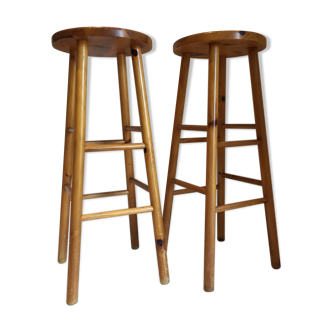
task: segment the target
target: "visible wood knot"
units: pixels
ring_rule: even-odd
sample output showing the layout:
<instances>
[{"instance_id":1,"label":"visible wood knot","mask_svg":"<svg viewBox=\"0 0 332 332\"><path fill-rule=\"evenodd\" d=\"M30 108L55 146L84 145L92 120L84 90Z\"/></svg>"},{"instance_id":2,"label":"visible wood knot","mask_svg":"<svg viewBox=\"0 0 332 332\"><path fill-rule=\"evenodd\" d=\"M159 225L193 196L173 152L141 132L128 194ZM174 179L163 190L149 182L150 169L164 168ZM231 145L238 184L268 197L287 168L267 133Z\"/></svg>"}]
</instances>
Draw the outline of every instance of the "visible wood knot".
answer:
<instances>
[{"instance_id":1,"label":"visible wood knot","mask_svg":"<svg viewBox=\"0 0 332 332\"><path fill-rule=\"evenodd\" d=\"M225 101L225 97L223 95L221 98L222 101Z\"/></svg>"},{"instance_id":2,"label":"visible wood knot","mask_svg":"<svg viewBox=\"0 0 332 332\"><path fill-rule=\"evenodd\" d=\"M147 151L146 147L145 149L144 147L144 153L148 152Z\"/></svg>"},{"instance_id":3,"label":"visible wood knot","mask_svg":"<svg viewBox=\"0 0 332 332\"><path fill-rule=\"evenodd\" d=\"M163 240L158 240L156 241L159 246L162 247L163 245Z\"/></svg>"},{"instance_id":4,"label":"visible wood knot","mask_svg":"<svg viewBox=\"0 0 332 332\"><path fill-rule=\"evenodd\" d=\"M214 126L212 127L216 126L218 124L218 120L216 118L215 120L208 123L209 128L210 126Z\"/></svg>"},{"instance_id":5,"label":"visible wood knot","mask_svg":"<svg viewBox=\"0 0 332 332\"><path fill-rule=\"evenodd\" d=\"M239 33L242 37L245 33L244 31L239 31Z\"/></svg>"},{"instance_id":6,"label":"visible wood knot","mask_svg":"<svg viewBox=\"0 0 332 332\"><path fill-rule=\"evenodd\" d=\"M131 52L131 53L133 56L137 56L138 54L137 50L132 49Z\"/></svg>"}]
</instances>

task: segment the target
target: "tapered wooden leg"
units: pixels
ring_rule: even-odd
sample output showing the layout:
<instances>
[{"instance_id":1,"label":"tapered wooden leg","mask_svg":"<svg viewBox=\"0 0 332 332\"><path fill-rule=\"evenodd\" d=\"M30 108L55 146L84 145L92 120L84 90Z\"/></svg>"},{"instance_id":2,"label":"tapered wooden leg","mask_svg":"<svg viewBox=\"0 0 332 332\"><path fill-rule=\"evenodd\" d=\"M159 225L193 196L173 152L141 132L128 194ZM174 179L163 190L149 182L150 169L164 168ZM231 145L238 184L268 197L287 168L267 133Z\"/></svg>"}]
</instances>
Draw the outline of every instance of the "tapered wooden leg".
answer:
<instances>
[{"instance_id":1,"label":"tapered wooden leg","mask_svg":"<svg viewBox=\"0 0 332 332\"><path fill-rule=\"evenodd\" d=\"M224 56L220 56L219 61L219 85L218 108L218 142L225 142L226 139L225 134L225 128L221 128L224 123L225 125L226 117L226 57ZM220 147L222 148L218 148L218 183L219 187L218 192L217 205L221 206L225 204L225 179L222 175L225 171L225 147ZM225 212L221 212L217 214L217 237L218 241L225 241Z\"/></svg>"},{"instance_id":2,"label":"tapered wooden leg","mask_svg":"<svg viewBox=\"0 0 332 332\"><path fill-rule=\"evenodd\" d=\"M73 133L68 131L69 128L74 128L75 112L75 93L76 71L76 64L75 55L73 52L69 57L69 69L68 82L67 105L66 125L65 134L64 160L63 165L62 195L61 200L60 225L59 237L58 258L58 263L65 263L67 259L68 230L69 222L70 197L65 188L65 184L71 186L72 180L73 158L74 138Z\"/></svg>"},{"instance_id":3,"label":"tapered wooden leg","mask_svg":"<svg viewBox=\"0 0 332 332\"><path fill-rule=\"evenodd\" d=\"M166 250L168 246L168 242L172 209L174 189L174 184L170 181L176 177L176 173L179 150L181 131L176 127L182 124L186 93L189 70L190 60L190 53L185 53L182 57L181 64L177 97L173 130L168 173L166 188L163 217L165 234L165 244Z\"/></svg>"},{"instance_id":4,"label":"tapered wooden leg","mask_svg":"<svg viewBox=\"0 0 332 332\"><path fill-rule=\"evenodd\" d=\"M86 111L87 76L88 48L88 42L85 40L81 40L77 42L76 71L76 86L75 109L74 145L74 165L73 174L72 197L72 201L69 250L68 278L67 289L67 304L72 305L78 302L79 271L80 255L81 233L82 206L83 192L84 165L85 143Z\"/></svg>"},{"instance_id":5,"label":"tapered wooden leg","mask_svg":"<svg viewBox=\"0 0 332 332\"><path fill-rule=\"evenodd\" d=\"M206 184L205 224L205 242L204 265L204 290L211 293L214 289L214 278L215 256L215 237L216 191L217 146L218 104L219 76L219 44L214 43L209 45L209 64L208 87L208 109L207 132L207 149Z\"/></svg>"},{"instance_id":6,"label":"tapered wooden leg","mask_svg":"<svg viewBox=\"0 0 332 332\"><path fill-rule=\"evenodd\" d=\"M271 262L273 268L277 270L281 266L280 261L278 241L276 221L273 194L269 159L267 138L264 113L263 101L260 76L258 52L257 48L249 48L249 61L250 71L252 90L254 110L256 126L257 138L262 142L258 146L263 191L264 197L269 200L265 203L265 210L269 243Z\"/></svg>"},{"instance_id":7,"label":"tapered wooden leg","mask_svg":"<svg viewBox=\"0 0 332 332\"><path fill-rule=\"evenodd\" d=\"M144 153L147 172L147 176L151 203L153 210L152 214L156 244L157 257L158 263L160 280L161 284L169 284L169 276L167 258L165 243L163 222L162 217L156 168L154 154L152 137L149 114L147 97L145 83L143 64L141 50L140 46L132 45L132 58L135 82L142 133L143 142L145 145Z\"/></svg>"},{"instance_id":8,"label":"tapered wooden leg","mask_svg":"<svg viewBox=\"0 0 332 332\"><path fill-rule=\"evenodd\" d=\"M123 136L126 143L131 143L131 132L126 130L125 127L130 125L129 97L128 96L127 72L126 65L126 56L123 54L118 54L117 57L119 85L121 108L122 124L123 132ZM132 150L124 150L125 158L126 176L128 195L128 204L129 208L136 208L135 184L129 181L130 178L134 178L134 171ZM131 245L132 249L138 249L139 247L138 227L137 220L137 215L135 214L129 216L130 226L131 241Z\"/></svg>"}]
</instances>

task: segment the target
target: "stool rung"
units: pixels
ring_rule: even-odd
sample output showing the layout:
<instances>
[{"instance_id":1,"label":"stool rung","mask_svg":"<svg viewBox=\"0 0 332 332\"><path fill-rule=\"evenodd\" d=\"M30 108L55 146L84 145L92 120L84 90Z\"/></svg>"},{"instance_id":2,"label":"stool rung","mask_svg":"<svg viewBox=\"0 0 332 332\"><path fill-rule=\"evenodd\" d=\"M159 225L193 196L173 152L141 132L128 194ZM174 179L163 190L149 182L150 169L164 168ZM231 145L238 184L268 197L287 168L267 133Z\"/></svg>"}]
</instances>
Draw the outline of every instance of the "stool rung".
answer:
<instances>
[{"instance_id":1,"label":"stool rung","mask_svg":"<svg viewBox=\"0 0 332 332\"><path fill-rule=\"evenodd\" d=\"M237 122L233 121L235 122L229 122L222 125L221 124L221 128L226 129L234 129L234 130L238 129L247 130L245 129L251 130L255 130L255 122Z\"/></svg>"},{"instance_id":2,"label":"stool rung","mask_svg":"<svg viewBox=\"0 0 332 332\"><path fill-rule=\"evenodd\" d=\"M226 178L234 180L239 181L256 185L262 186L262 181L260 180L253 179L245 177L235 175L224 173L223 173L220 175L224 178Z\"/></svg>"},{"instance_id":3,"label":"stool rung","mask_svg":"<svg viewBox=\"0 0 332 332\"><path fill-rule=\"evenodd\" d=\"M146 191L149 192L149 189L148 185L145 184L138 180L134 178L130 178L129 181L134 184Z\"/></svg>"},{"instance_id":4,"label":"stool rung","mask_svg":"<svg viewBox=\"0 0 332 332\"><path fill-rule=\"evenodd\" d=\"M106 151L127 150L140 149L144 149L146 144L142 143L96 143L86 142L85 147L85 152L93 152Z\"/></svg>"},{"instance_id":5,"label":"stool rung","mask_svg":"<svg viewBox=\"0 0 332 332\"><path fill-rule=\"evenodd\" d=\"M235 203L227 204L220 206L216 206L216 213L235 209L244 207L251 206L267 202L267 198L263 198L265 197L262 198L245 201Z\"/></svg>"},{"instance_id":6,"label":"stool rung","mask_svg":"<svg viewBox=\"0 0 332 332\"><path fill-rule=\"evenodd\" d=\"M180 140L180 144L195 143L206 143L206 136L199 137L197 136L184 136L186 137L181 137Z\"/></svg>"},{"instance_id":7,"label":"stool rung","mask_svg":"<svg viewBox=\"0 0 332 332\"><path fill-rule=\"evenodd\" d=\"M121 216L137 214L141 213L152 212L154 207L150 206L144 206L146 207L141 207L133 208L118 210L104 212L88 214L82 215L82 221L93 220L107 218Z\"/></svg>"},{"instance_id":8,"label":"stool rung","mask_svg":"<svg viewBox=\"0 0 332 332\"><path fill-rule=\"evenodd\" d=\"M254 145L258 145L262 142L259 140L244 140L242 141L237 141L219 142L218 144L218 148L230 147L245 146Z\"/></svg>"},{"instance_id":9,"label":"stool rung","mask_svg":"<svg viewBox=\"0 0 332 332\"><path fill-rule=\"evenodd\" d=\"M174 190L173 196L174 195L178 195L190 193L195 193L198 191L191 189L177 189L179 190ZM199 187L204 189L207 187L203 186L205 187Z\"/></svg>"},{"instance_id":10,"label":"stool rung","mask_svg":"<svg viewBox=\"0 0 332 332\"><path fill-rule=\"evenodd\" d=\"M185 124L178 125L177 128L178 130L187 131L199 131L206 132L207 130L207 125L203 123L202 124L198 124L184 123Z\"/></svg>"},{"instance_id":11,"label":"stool rung","mask_svg":"<svg viewBox=\"0 0 332 332\"><path fill-rule=\"evenodd\" d=\"M106 197L117 196L123 195L127 195L129 194L128 190L122 190L120 191L102 192L101 193L85 194L83 195L83 199L90 199Z\"/></svg>"},{"instance_id":12,"label":"stool rung","mask_svg":"<svg viewBox=\"0 0 332 332\"><path fill-rule=\"evenodd\" d=\"M174 179L171 179L171 183L176 184L183 187L187 189L193 190L194 192L198 192L204 195L205 195L206 188L204 187L200 187L183 181L176 179L172 178Z\"/></svg>"},{"instance_id":13,"label":"stool rung","mask_svg":"<svg viewBox=\"0 0 332 332\"><path fill-rule=\"evenodd\" d=\"M105 140L91 141L87 141L85 142L85 146L88 146L98 144L125 144L125 141L123 139L119 139L117 140Z\"/></svg>"},{"instance_id":14,"label":"stool rung","mask_svg":"<svg viewBox=\"0 0 332 332\"><path fill-rule=\"evenodd\" d=\"M227 141L222 142L218 142L218 148L234 148L242 146L253 146L257 145L261 143L261 141L255 138L235 138ZM206 143L206 141L207 137L205 136L197 137L199 136L187 136L180 138L180 144L197 143Z\"/></svg>"},{"instance_id":15,"label":"stool rung","mask_svg":"<svg viewBox=\"0 0 332 332\"><path fill-rule=\"evenodd\" d=\"M141 126L126 126L125 129L127 131L142 132Z\"/></svg>"},{"instance_id":16,"label":"stool rung","mask_svg":"<svg viewBox=\"0 0 332 332\"><path fill-rule=\"evenodd\" d=\"M237 130L235 129L250 130L255 130L255 122L237 122L236 121L227 123L221 125L221 128L226 129L232 129ZM185 123L177 126L177 130L188 131L206 132L207 130L207 125L203 123L202 124L190 123Z\"/></svg>"}]
</instances>

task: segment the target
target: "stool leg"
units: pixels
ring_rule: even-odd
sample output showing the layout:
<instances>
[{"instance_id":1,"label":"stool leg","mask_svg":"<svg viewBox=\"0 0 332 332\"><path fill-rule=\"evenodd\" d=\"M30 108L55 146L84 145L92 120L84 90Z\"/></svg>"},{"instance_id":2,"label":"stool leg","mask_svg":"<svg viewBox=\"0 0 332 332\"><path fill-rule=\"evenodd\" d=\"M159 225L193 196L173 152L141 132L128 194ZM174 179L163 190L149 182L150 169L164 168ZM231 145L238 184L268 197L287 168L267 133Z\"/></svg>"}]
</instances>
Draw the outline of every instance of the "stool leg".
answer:
<instances>
[{"instance_id":1,"label":"stool leg","mask_svg":"<svg viewBox=\"0 0 332 332\"><path fill-rule=\"evenodd\" d=\"M125 127L130 125L129 99L128 94L127 74L126 63L126 58L125 54L118 54L117 57L119 84L121 111L122 120L123 136L126 143L131 143L131 132L126 130ZM134 177L134 171L132 150L124 150L125 157L126 177L128 196L128 204L129 208L136 208L135 184L130 182L129 179ZM132 249L138 249L139 247L138 227L137 220L137 215L129 215L130 227L131 241L131 245Z\"/></svg>"},{"instance_id":2,"label":"stool leg","mask_svg":"<svg viewBox=\"0 0 332 332\"><path fill-rule=\"evenodd\" d=\"M153 208L152 214L156 244L157 257L158 263L160 280L161 284L169 284L169 276L166 250L165 245L164 230L160 202L159 191L154 154L151 129L149 116L148 103L146 91L143 64L141 50L140 46L134 45L132 47L132 58L135 82L139 113L142 131L142 136L145 146L144 153L147 172L148 186L149 188L151 204Z\"/></svg>"},{"instance_id":3,"label":"stool leg","mask_svg":"<svg viewBox=\"0 0 332 332\"><path fill-rule=\"evenodd\" d=\"M76 65L75 54L70 54L69 59L68 91L67 96L67 110L66 121L65 140L64 155L63 170L62 193L61 201L60 224L59 236L58 259L58 263L65 263L67 259L68 232L70 203L70 197L65 188L65 184L71 187L72 181L73 159L74 138L73 133L68 131L69 128L74 128L75 114L75 92L76 70Z\"/></svg>"},{"instance_id":4,"label":"stool leg","mask_svg":"<svg viewBox=\"0 0 332 332\"><path fill-rule=\"evenodd\" d=\"M226 118L226 100L225 102L226 94L226 56L220 56L219 61L219 84L218 117L218 142L226 142L225 129L221 125L225 124ZM221 206L225 204L225 179L222 175L225 171L225 147L221 148L218 148L218 183L219 187L218 192L218 206ZM217 237L218 241L225 241L225 212L221 212L217 214Z\"/></svg>"},{"instance_id":5,"label":"stool leg","mask_svg":"<svg viewBox=\"0 0 332 332\"><path fill-rule=\"evenodd\" d=\"M205 216L205 242L204 265L204 290L211 293L214 289L214 278L215 256L215 241L216 197L216 176L217 154L217 136L218 114L218 99L219 77L219 44L215 43L209 45L209 64L208 87L208 106L207 129L207 155L206 178L206 193Z\"/></svg>"},{"instance_id":6,"label":"stool leg","mask_svg":"<svg viewBox=\"0 0 332 332\"><path fill-rule=\"evenodd\" d=\"M165 247L167 251L170 227L172 208L173 203L174 185L170 180L176 177L176 171L178 159L181 130L177 129L177 126L182 124L186 93L189 70L190 60L190 53L185 53L182 57L181 64L177 97L175 112L173 131L170 155L165 197L163 219L164 223L165 235Z\"/></svg>"},{"instance_id":7,"label":"stool leg","mask_svg":"<svg viewBox=\"0 0 332 332\"><path fill-rule=\"evenodd\" d=\"M256 127L257 137L261 142L258 146L263 192L264 197L269 200L265 203L265 210L269 243L271 262L273 268L276 269L280 268L280 261L278 241L276 221L273 194L269 159L267 138L264 113L263 101L260 76L258 52L257 48L249 48L249 61L250 71L252 90L254 110Z\"/></svg>"},{"instance_id":8,"label":"stool leg","mask_svg":"<svg viewBox=\"0 0 332 332\"><path fill-rule=\"evenodd\" d=\"M73 175L72 198L71 220L70 227L69 257L68 272L67 295L67 304L72 305L78 302L78 297L79 271L80 256L82 212L83 189L84 167L85 143L86 111L87 76L88 48L88 42L85 40L79 40L77 43L76 87L75 110L74 146L74 164Z\"/></svg>"}]
</instances>

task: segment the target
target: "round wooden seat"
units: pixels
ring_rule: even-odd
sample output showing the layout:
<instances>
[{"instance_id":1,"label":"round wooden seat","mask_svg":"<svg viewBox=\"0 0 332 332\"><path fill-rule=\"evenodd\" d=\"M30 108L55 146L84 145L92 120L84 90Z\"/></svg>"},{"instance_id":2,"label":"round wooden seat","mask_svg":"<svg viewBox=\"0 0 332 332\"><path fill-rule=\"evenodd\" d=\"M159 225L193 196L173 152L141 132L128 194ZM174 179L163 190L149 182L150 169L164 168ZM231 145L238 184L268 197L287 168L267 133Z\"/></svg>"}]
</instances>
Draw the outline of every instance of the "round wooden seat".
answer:
<instances>
[{"instance_id":1,"label":"round wooden seat","mask_svg":"<svg viewBox=\"0 0 332 332\"><path fill-rule=\"evenodd\" d=\"M190 53L191 58L196 58L209 59L209 44L214 43L220 43L220 55L228 57L235 57L248 55L248 48L255 47L257 48L259 52L266 48L266 38L262 35L257 33L245 31L216 31L212 32L208 32L191 35L180 39L175 42L173 46L173 51L176 55L181 56L185 53Z\"/></svg>"},{"instance_id":2,"label":"round wooden seat","mask_svg":"<svg viewBox=\"0 0 332 332\"><path fill-rule=\"evenodd\" d=\"M131 49L133 45L140 45L143 54L149 52L152 48L152 41L150 37L142 33L135 31L126 29L107 27L82 27L80 28L75 28L63 30L56 33L52 36L52 46L56 49L63 52L70 53L76 50L77 40L88 40L88 55L96 57L115 57L119 54L124 54L127 56L131 55Z\"/></svg>"}]
</instances>

